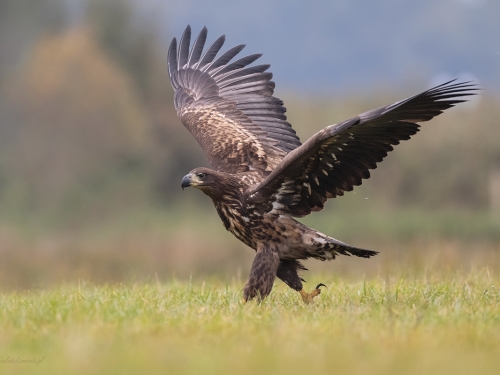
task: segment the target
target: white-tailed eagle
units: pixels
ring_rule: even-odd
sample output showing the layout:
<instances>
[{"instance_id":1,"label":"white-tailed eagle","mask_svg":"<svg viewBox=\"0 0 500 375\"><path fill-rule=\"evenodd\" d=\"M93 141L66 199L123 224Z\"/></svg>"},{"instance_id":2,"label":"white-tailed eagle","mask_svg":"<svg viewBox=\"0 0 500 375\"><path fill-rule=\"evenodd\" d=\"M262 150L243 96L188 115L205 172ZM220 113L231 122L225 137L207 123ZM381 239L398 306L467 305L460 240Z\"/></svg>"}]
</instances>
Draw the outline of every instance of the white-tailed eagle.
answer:
<instances>
[{"instance_id":1,"label":"white-tailed eagle","mask_svg":"<svg viewBox=\"0 0 500 375\"><path fill-rule=\"evenodd\" d=\"M218 55L226 36L219 37L208 49L204 50L208 30L204 27L190 49L191 29L188 25L178 44L174 37L169 48L168 65L170 78L175 91L174 102L179 118L200 144L213 169L198 167L182 178L182 187L194 186L211 198L226 229L256 252L249 278L244 288L244 299L263 298L270 293L276 276L301 294L307 304L320 292L319 286L310 293L304 291L298 271L306 269L299 261L309 258L330 260L341 254L369 258L378 252L356 248L306 226L294 219L322 209L327 199L340 196L362 183L393 148L419 131L418 123L429 120L478 91L474 83L450 81L402 101L369 111L335 125L328 126L314 135L302 144L286 118L284 103L273 95L275 84L268 69L271 65L250 65L262 55L256 54L233 60L245 45L238 45Z\"/></svg>"}]
</instances>

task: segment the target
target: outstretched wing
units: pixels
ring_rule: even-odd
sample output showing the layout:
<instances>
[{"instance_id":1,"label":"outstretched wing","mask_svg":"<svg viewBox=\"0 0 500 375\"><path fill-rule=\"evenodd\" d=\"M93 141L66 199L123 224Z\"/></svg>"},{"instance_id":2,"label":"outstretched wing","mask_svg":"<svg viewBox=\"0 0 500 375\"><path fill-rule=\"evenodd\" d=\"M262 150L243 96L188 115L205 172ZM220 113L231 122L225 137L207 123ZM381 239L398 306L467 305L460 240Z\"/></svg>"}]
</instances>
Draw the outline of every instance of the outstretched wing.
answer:
<instances>
[{"instance_id":1,"label":"outstretched wing","mask_svg":"<svg viewBox=\"0 0 500 375\"><path fill-rule=\"evenodd\" d=\"M354 186L361 185L362 180L370 177L369 169L375 169L378 163L402 140L406 140L419 131L418 122L428 121L458 103L465 101L463 97L475 94L478 89L476 85L469 82L457 83L450 81L405 100L367 112L336 125L329 126L316 134L302 145L287 155L277 168L258 185L247 192L247 201L251 204L258 204L264 212L273 211L287 213L300 217L322 209L327 199L343 195L345 191L351 191Z\"/></svg>"},{"instance_id":2,"label":"outstretched wing","mask_svg":"<svg viewBox=\"0 0 500 375\"><path fill-rule=\"evenodd\" d=\"M266 72L270 65L261 65L246 67L262 56L257 54L244 57L236 61L230 62L245 46L241 45L232 48L216 58L225 40L225 36L221 36L203 53L208 29L203 28L190 50L191 29L188 25L177 48L177 42L175 37L169 47L168 65L170 78L175 92L174 101L177 113L182 122L198 141L212 166L216 170L232 173L244 172L254 170L261 171L263 176L269 174L281 161L286 154L300 145L300 140L291 126L286 120L285 109L281 100L272 96L275 88L271 73Z\"/></svg>"}]
</instances>

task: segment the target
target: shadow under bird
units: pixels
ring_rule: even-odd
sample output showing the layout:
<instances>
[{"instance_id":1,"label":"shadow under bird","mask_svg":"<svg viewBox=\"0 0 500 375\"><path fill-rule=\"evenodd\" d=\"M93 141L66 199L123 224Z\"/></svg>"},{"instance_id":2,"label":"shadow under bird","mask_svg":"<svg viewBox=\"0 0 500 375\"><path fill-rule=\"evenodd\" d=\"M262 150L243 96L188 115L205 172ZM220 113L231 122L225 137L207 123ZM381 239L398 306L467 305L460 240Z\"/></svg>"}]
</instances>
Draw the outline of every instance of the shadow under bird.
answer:
<instances>
[{"instance_id":1,"label":"shadow under bird","mask_svg":"<svg viewBox=\"0 0 500 375\"><path fill-rule=\"evenodd\" d=\"M270 294L276 276L300 294L304 302L311 303L314 297L320 294L320 284L310 293L304 291L299 271L306 269L299 261L306 259L332 260L339 254L370 258L379 252L354 247L306 226L294 219L323 209L326 200L340 196L370 177L370 172L400 141L408 139L419 131L419 122L428 121L458 103L465 101L464 97L475 94L478 89L474 83L450 81L402 101L369 111L337 124L328 126L302 143L286 119L284 103L273 95L275 84L268 69L270 65L250 65L262 55L255 54L232 61L245 45L238 45L217 56L225 40L225 36L220 37L204 52L208 29L203 28L190 49L191 29L189 25L185 30L178 45L174 37L169 48L168 65L170 80L175 91L174 102L179 118L200 144L213 169L203 167L195 169L182 178L182 189L191 186L199 189L211 198L226 229L256 252L248 280L243 291L245 301L256 298L261 299Z\"/></svg>"}]
</instances>

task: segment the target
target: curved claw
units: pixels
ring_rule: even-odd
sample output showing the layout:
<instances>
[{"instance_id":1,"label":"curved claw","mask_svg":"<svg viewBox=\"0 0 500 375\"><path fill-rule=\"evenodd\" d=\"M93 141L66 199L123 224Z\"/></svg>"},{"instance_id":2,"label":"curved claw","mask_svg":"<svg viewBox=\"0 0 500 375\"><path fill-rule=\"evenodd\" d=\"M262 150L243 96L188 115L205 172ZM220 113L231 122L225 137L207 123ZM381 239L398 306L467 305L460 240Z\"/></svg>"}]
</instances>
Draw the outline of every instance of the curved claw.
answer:
<instances>
[{"instance_id":1,"label":"curved claw","mask_svg":"<svg viewBox=\"0 0 500 375\"><path fill-rule=\"evenodd\" d=\"M322 286L326 287L326 285L322 284L318 284L316 288L310 293L305 292L303 289L299 291L300 294L304 302L304 303L309 304L313 303L313 298L321 294L321 289L318 289Z\"/></svg>"}]
</instances>

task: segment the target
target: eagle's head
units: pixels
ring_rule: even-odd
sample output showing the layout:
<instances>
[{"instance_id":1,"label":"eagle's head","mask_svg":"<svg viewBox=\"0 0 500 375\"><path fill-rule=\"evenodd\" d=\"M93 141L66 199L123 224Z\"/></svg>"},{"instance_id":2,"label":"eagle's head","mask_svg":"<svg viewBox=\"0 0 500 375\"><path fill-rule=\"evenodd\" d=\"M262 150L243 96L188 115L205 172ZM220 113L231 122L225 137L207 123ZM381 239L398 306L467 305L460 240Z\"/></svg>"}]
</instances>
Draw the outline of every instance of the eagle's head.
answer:
<instances>
[{"instance_id":1,"label":"eagle's head","mask_svg":"<svg viewBox=\"0 0 500 375\"><path fill-rule=\"evenodd\" d=\"M216 183L217 177L217 172L212 170L208 168L201 168L197 168L193 170L182 178L181 185L182 189L192 186L203 190L213 185Z\"/></svg>"},{"instance_id":2,"label":"eagle's head","mask_svg":"<svg viewBox=\"0 0 500 375\"><path fill-rule=\"evenodd\" d=\"M194 187L200 189L206 194L213 198L218 198L230 191L237 190L238 184L235 185L234 177L230 174L213 170L208 168L201 167L193 170L191 172L184 176L181 182L181 186L183 189L187 187Z\"/></svg>"}]
</instances>

